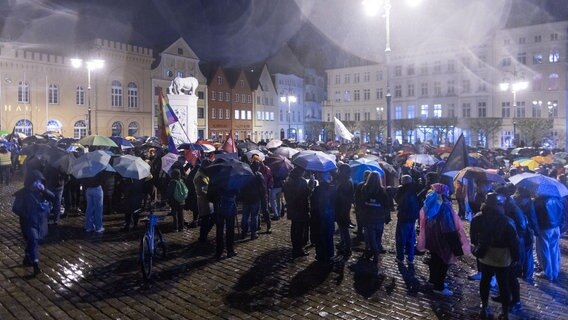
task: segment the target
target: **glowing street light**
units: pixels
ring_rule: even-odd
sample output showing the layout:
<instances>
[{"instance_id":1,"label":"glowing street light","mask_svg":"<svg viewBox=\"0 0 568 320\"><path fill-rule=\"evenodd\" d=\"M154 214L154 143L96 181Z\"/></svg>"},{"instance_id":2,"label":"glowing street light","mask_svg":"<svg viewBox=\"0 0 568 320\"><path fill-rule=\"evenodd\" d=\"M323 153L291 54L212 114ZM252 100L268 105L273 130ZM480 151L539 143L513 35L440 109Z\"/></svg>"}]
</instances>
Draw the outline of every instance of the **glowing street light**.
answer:
<instances>
[{"instance_id":1,"label":"glowing street light","mask_svg":"<svg viewBox=\"0 0 568 320\"><path fill-rule=\"evenodd\" d=\"M288 105L288 139L290 139L291 131L291 103L295 103L298 101L297 100L296 96L292 95L286 95L288 96L284 96L280 97L281 102L285 103L286 101Z\"/></svg>"},{"instance_id":2,"label":"glowing street light","mask_svg":"<svg viewBox=\"0 0 568 320\"><path fill-rule=\"evenodd\" d=\"M91 109L91 71L100 69L104 67L104 60L98 59L94 59L85 62L84 64L87 70L88 80L88 117L87 115L88 121L88 135L92 135L91 114L92 110ZM71 60L71 65L77 69L83 67L83 60L81 59L75 58Z\"/></svg>"}]
</instances>

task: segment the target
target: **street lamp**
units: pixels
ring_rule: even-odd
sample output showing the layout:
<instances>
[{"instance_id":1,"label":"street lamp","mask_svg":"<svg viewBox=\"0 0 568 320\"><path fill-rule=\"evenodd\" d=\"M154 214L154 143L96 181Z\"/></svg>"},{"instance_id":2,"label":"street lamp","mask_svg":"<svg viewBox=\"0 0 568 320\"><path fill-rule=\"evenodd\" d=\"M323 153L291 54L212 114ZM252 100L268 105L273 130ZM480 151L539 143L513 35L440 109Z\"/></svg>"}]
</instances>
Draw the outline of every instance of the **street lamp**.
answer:
<instances>
[{"instance_id":1,"label":"street lamp","mask_svg":"<svg viewBox=\"0 0 568 320\"><path fill-rule=\"evenodd\" d=\"M104 66L104 60L98 59L95 59L84 62L87 70L88 80L88 88L87 86L88 94L88 135L92 135L92 129L91 131L92 126L91 115L92 110L91 109L91 71L95 70L100 69ZM75 59L71 59L71 63L74 68L81 68L83 65L83 59L73 58Z\"/></svg>"},{"instance_id":2,"label":"street lamp","mask_svg":"<svg viewBox=\"0 0 568 320\"><path fill-rule=\"evenodd\" d=\"M298 101L297 100L296 96L292 95L286 95L288 96L284 96L280 97L281 102L283 102L283 103L287 102L288 106L288 139L290 139L291 129L291 103L295 103Z\"/></svg>"},{"instance_id":3,"label":"street lamp","mask_svg":"<svg viewBox=\"0 0 568 320\"><path fill-rule=\"evenodd\" d=\"M391 0L363 0L362 4L367 15L372 16L376 16L381 10L381 4L384 11L386 34L385 57L386 81L386 111L387 133L387 152L392 153L391 123L391 114L392 98L390 90L390 56L391 52L390 41L390 15L392 6L391 5ZM410 6L414 7L419 5L423 0L406 0L406 3Z\"/></svg>"},{"instance_id":4,"label":"street lamp","mask_svg":"<svg viewBox=\"0 0 568 320\"><path fill-rule=\"evenodd\" d=\"M533 117L537 117L540 118L541 116L541 108L543 103L540 99L539 101L534 100L533 102L532 100L533 110L533 114L532 112Z\"/></svg>"},{"instance_id":5,"label":"street lamp","mask_svg":"<svg viewBox=\"0 0 568 320\"><path fill-rule=\"evenodd\" d=\"M549 101L548 100L547 105L549 113L549 117L553 117L554 110L557 108L557 102Z\"/></svg>"},{"instance_id":6,"label":"street lamp","mask_svg":"<svg viewBox=\"0 0 568 320\"><path fill-rule=\"evenodd\" d=\"M513 141L512 145L515 146L516 144L516 123L517 122L513 121Z\"/></svg>"},{"instance_id":7,"label":"street lamp","mask_svg":"<svg viewBox=\"0 0 568 320\"><path fill-rule=\"evenodd\" d=\"M504 81L499 84L500 91L510 91L513 96L513 118L517 112L517 98L516 96L517 92L527 89L529 85L528 81L525 81L522 77L518 80L516 69L512 73L513 77L513 81L509 83L508 79L504 79ZM516 140L515 129L516 124L517 123L513 122L514 141L514 145L516 144Z\"/></svg>"}]
</instances>

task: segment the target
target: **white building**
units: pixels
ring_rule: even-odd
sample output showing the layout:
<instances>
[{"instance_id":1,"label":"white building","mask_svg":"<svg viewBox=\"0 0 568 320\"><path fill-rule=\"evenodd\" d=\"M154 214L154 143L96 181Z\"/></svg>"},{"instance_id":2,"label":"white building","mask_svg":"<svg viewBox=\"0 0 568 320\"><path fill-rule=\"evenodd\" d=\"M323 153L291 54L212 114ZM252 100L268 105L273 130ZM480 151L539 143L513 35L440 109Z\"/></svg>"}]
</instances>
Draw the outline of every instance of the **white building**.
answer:
<instances>
[{"instance_id":1,"label":"white building","mask_svg":"<svg viewBox=\"0 0 568 320\"><path fill-rule=\"evenodd\" d=\"M266 64L256 70L255 69L249 70L247 73L251 86L253 98L253 141L258 141L262 140L267 141L280 138L280 122L278 117L279 111L279 98L275 87Z\"/></svg>"},{"instance_id":2,"label":"white building","mask_svg":"<svg viewBox=\"0 0 568 320\"><path fill-rule=\"evenodd\" d=\"M305 115L304 102L304 79L294 74L289 74L273 73L275 87L279 97L278 102L278 112L280 139L294 139L297 141L304 141L304 119Z\"/></svg>"}]
</instances>

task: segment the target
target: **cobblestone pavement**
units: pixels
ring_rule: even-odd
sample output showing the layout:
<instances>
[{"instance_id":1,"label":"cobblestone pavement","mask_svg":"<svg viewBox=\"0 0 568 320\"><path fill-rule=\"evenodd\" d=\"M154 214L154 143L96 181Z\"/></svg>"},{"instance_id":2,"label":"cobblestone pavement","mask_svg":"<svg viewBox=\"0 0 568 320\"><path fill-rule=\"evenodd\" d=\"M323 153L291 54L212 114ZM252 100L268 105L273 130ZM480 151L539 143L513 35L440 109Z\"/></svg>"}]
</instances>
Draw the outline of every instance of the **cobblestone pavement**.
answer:
<instances>
[{"instance_id":1,"label":"cobblestone pavement","mask_svg":"<svg viewBox=\"0 0 568 320\"><path fill-rule=\"evenodd\" d=\"M207 245L197 245L197 228L174 233L170 217L160 224L168 244L168 256L155 264L155 276L148 286L144 283L137 262L137 253L142 230L126 233L120 231L122 216L117 214L103 217L106 230L102 235L86 233L82 229L83 217L68 217L56 228L50 228L49 236L41 247L41 262L44 273L35 278L30 277L31 269L22 267L24 245L16 216L11 213L12 193L22 185L19 181L8 187L0 187L0 215L2 222L0 237L0 319L283 319L287 318L310 319L320 318L343 319L476 319L479 308L478 283L466 279L475 263L471 257L466 257L450 269L448 283L455 296L444 298L433 293L427 285L427 267L418 256L414 270L396 266L393 253L381 256L378 269L367 262L359 262L362 246L358 246L349 261L336 263L332 270L326 270L315 263L313 249L308 257L292 261L289 240L289 222L285 220L275 221L272 234L261 234L257 240L238 240L236 247L239 256L228 259L214 260L213 231ZM562 273L556 284L538 278L533 285L521 281L523 314L510 316L514 319L567 319L568 310L566 269L568 240L565 236L560 244L563 256ZM384 237L389 247L393 247L394 222L387 226ZM498 315L500 307L491 301L492 310Z\"/></svg>"}]
</instances>

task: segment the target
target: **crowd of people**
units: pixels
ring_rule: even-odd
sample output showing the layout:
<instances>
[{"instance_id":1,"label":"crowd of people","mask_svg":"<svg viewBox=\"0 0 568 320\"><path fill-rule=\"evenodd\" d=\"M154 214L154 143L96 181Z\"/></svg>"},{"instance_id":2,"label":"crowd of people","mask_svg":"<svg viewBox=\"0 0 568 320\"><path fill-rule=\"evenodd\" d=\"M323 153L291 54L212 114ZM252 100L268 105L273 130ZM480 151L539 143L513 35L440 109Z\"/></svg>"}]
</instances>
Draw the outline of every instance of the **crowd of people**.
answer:
<instances>
[{"instance_id":1,"label":"crowd of people","mask_svg":"<svg viewBox=\"0 0 568 320\"><path fill-rule=\"evenodd\" d=\"M182 154L168 171L163 170L161 159L167 151L160 148L151 148L137 153L151 166L151 176L140 180L126 178L105 169L92 178L78 179L55 169L36 155L29 155L23 164L24 188L15 195L14 210L19 216L26 244L24 264L33 266L35 275L40 273L38 243L46 235L48 222L56 226L65 216L85 213L85 232L104 233L104 214L124 213L124 233L137 228L139 208L169 208L173 217L175 231L182 231L186 228L198 228L198 242L207 242L209 233L216 226L216 259L235 257L237 253L235 246L235 217L242 212L240 237L256 240L262 227L270 235L272 224L284 217L290 220L290 238L292 259L309 256L308 247L315 247L315 259L324 269L340 259L348 259L352 254L353 241L363 241L365 246L361 259L377 264L381 255L387 253L383 239L384 226L392 221L392 212L396 213L394 261L399 264L413 265L417 254L428 252L429 279L433 292L446 297L453 294L446 282L448 268L462 256L472 254L476 257L477 269L469 278L480 281L481 318L490 318L489 293L495 277L500 293L494 299L502 304L500 319L507 319L508 313L521 311L519 278L531 283L534 276L556 282L560 272L560 235L565 232L568 206L566 198L540 195L510 183L508 179L524 169L496 170L506 182L497 184L490 181L456 181L441 172L438 166L402 165L388 158L397 173L367 170L361 183L353 183L348 159L358 157L337 152L337 170L310 171L296 165L286 176L274 175L258 154L246 155L241 149L237 157L249 166L253 176L241 190L231 192L211 186L207 168L220 161L200 150L198 158L189 161ZM538 168L538 172L566 183L565 175L558 166ZM0 149L0 173L6 164ZM264 148L264 152L269 155L275 150ZM467 234L463 224L471 225ZM536 273L535 256L540 269ZM336 243L336 226L339 236Z\"/></svg>"}]
</instances>

